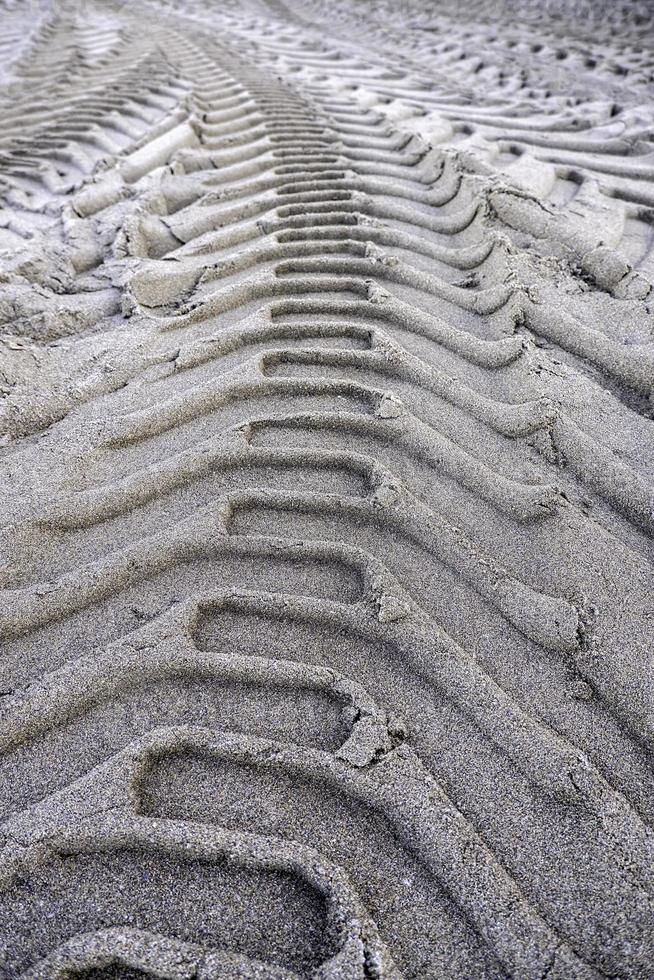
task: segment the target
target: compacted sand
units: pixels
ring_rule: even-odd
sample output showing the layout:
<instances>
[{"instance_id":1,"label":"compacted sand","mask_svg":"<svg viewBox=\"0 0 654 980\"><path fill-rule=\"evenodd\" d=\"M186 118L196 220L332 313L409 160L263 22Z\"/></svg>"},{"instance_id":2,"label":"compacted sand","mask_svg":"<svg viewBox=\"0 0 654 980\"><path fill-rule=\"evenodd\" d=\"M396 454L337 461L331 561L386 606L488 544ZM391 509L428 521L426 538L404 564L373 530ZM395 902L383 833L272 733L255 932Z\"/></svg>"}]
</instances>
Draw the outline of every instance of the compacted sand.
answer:
<instances>
[{"instance_id":1,"label":"compacted sand","mask_svg":"<svg viewBox=\"0 0 654 980\"><path fill-rule=\"evenodd\" d=\"M654 615L650 548L654 525L654 9L650 3L435 0L159 0L4 0L0 5L0 552L0 977L321 978L646 978L654 976Z\"/></svg>"}]
</instances>

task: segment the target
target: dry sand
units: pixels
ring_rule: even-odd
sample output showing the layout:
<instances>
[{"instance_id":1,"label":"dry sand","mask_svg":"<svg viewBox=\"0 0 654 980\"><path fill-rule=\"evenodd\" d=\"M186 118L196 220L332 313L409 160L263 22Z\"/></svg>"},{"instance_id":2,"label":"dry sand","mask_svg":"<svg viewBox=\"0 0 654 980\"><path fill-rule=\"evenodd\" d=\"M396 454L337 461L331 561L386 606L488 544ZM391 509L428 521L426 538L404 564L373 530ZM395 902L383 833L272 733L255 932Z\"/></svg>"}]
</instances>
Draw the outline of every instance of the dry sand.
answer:
<instances>
[{"instance_id":1,"label":"dry sand","mask_svg":"<svg viewBox=\"0 0 654 980\"><path fill-rule=\"evenodd\" d=\"M0 977L331 978L648 978L654 976L654 695L651 539L654 531L654 9L649 3L383 0L159 0L2 0L0 7L0 467L2 580L0 584Z\"/></svg>"}]
</instances>

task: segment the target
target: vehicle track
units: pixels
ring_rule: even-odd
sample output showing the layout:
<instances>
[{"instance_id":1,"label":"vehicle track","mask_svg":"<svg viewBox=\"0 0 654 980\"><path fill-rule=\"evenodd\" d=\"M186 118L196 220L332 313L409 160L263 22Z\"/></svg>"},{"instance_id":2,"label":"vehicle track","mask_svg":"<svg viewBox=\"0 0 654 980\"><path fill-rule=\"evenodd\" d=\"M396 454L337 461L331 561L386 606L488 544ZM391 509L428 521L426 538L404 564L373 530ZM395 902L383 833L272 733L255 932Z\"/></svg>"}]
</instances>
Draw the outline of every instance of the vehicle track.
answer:
<instances>
[{"instance_id":1,"label":"vehicle track","mask_svg":"<svg viewBox=\"0 0 654 980\"><path fill-rule=\"evenodd\" d=\"M3 66L0 150L2 524L0 531L0 926L5 977L646 977L654 960L654 711L651 539L654 529L651 153L649 13L634 2L602 59L603 29L576 4L557 4L557 26L515 0L526 25L507 24L489 1L473 18L454 5L292 2L44 3L30 13L0 8L20 53Z\"/></svg>"}]
</instances>

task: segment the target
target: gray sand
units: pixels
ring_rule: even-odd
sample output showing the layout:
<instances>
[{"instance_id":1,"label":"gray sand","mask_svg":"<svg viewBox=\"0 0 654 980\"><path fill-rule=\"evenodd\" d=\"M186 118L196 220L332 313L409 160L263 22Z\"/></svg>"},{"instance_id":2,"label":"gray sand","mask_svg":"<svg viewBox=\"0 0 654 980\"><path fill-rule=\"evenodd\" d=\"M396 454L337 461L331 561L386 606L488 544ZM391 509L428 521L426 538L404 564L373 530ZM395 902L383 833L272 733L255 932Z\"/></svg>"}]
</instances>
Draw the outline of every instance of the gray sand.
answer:
<instances>
[{"instance_id":1,"label":"gray sand","mask_svg":"<svg viewBox=\"0 0 654 980\"><path fill-rule=\"evenodd\" d=\"M383 0L246 1L1 0L0 7L0 552L0 977L44 978L539 978L654 977L654 621L651 538L654 533L654 11L649 3Z\"/></svg>"}]
</instances>

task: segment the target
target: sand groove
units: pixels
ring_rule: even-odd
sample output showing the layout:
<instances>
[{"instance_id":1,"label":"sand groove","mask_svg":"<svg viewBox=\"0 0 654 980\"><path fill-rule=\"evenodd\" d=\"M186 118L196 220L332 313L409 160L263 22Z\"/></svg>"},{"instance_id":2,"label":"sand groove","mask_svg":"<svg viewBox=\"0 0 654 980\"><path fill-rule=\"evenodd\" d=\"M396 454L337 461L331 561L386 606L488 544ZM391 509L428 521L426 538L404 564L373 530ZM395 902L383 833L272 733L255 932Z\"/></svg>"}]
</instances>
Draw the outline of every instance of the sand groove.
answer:
<instances>
[{"instance_id":1,"label":"sand groove","mask_svg":"<svg viewBox=\"0 0 654 980\"><path fill-rule=\"evenodd\" d=\"M0 2L0 178L2 517L0 529L0 976L209 978L646 977L654 960L654 747L651 538L654 530L652 281L654 277L651 12L633 1L618 24L560 0L558 26L523 0L471 5L324 0L106 3L38 0L27 12Z\"/></svg>"}]
</instances>

